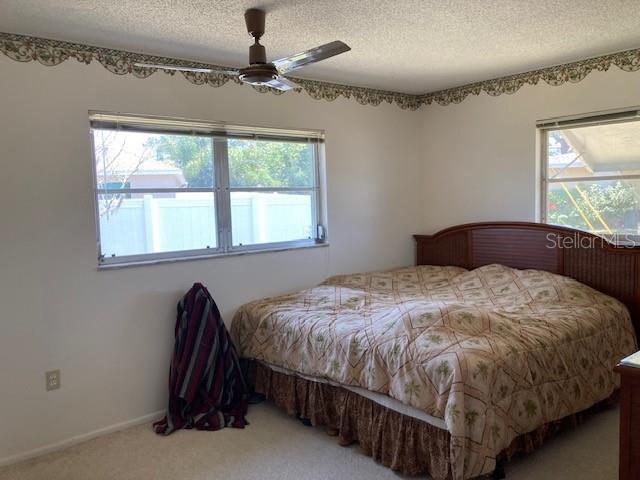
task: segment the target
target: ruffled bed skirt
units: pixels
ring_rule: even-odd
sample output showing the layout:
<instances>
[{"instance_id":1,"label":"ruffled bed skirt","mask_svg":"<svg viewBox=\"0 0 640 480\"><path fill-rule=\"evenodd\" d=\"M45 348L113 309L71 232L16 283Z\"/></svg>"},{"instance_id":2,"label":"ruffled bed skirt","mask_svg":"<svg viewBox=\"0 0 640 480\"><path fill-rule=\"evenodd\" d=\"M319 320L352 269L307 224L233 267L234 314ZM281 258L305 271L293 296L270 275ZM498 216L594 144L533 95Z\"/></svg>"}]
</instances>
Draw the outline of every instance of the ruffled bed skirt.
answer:
<instances>
[{"instance_id":1,"label":"ruffled bed skirt","mask_svg":"<svg viewBox=\"0 0 640 480\"><path fill-rule=\"evenodd\" d=\"M413 476L428 474L435 480L451 479L449 457L450 453L450 435L447 431L380 405L351 391L335 386L277 372L258 362L251 362L249 366L249 379L256 391L286 411L289 415L307 419L315 426L324 426L330 434L337 436L340 444L345 445L357 442L365 454L384 465L403 474ZM556 422L546 424L532 432L517 437L507 449L500 454L499 460L507 460L519 452L530 452L542 445L544 441L563 428L574 426L584 418L614 403L617 396L615 395L584 411Z\"/></svg>"}]
</instances>

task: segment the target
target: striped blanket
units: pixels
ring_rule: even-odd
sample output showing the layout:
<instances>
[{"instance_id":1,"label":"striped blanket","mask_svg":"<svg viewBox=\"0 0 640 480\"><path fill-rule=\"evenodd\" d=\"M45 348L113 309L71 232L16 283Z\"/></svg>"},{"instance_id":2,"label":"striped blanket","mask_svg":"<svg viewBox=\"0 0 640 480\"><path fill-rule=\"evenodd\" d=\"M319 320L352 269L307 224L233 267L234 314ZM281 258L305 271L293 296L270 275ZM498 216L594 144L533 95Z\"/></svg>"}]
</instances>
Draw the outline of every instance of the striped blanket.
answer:
<instances>
[{"instance_id":1,"label":"striped blanket","mask_svg":"<svg viewBox=\"0 0 640 480\"><path fill-rule=\"evenodd\" d=\"M170 368L169 387L169 404L166 417L154 424L155 433L167 435L180 428L194 428L200 430L216 430L229 426L242 429L246 424L245 416L247 409L247 388L240 367L236 351L213 298L202 284L196 283L178 304L175 331L175 345Z\"/></svg>"}]
</instances>

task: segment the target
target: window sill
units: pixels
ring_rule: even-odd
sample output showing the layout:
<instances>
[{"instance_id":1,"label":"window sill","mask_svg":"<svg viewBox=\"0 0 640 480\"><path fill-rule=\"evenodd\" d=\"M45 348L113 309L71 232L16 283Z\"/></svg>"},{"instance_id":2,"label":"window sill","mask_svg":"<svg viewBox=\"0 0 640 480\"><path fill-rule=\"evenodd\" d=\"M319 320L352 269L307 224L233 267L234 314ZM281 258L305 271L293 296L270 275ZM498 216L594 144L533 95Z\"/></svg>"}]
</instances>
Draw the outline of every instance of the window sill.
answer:
<instances>
[{"instance_id":1,"label":"window sill","mask_svg":"<svg viewBox=\"0 0 640 480\"><path fill-rule=\"evenodd\" d=\"M105 270L110 270L151 265L202 260L207 259L231 257L263 253L282 252L292 250L329 247L329 242L315 243L303 245L288 246L250 249L233 251L229 252L187 256L182 256L125 262L119 263L101 264L96 268L100 271Z\"/></svg>"}]
</instances>

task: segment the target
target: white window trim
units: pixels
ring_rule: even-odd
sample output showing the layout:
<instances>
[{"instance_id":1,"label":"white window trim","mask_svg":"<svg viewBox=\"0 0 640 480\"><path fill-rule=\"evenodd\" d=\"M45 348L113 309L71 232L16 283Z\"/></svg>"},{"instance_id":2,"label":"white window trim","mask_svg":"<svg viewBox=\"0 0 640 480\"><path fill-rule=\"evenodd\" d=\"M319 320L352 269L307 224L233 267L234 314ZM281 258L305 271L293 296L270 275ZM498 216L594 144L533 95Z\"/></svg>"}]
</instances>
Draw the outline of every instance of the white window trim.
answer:
<instances>
[{"instance_id":1,"label":"white window trim","mask_svg":"<svg viewBox=\"0 0 640 480\"><path fill-rule=\"evenodd\" d=\"M230 124L225 122L211 122L187 119L98 112L90 111L90 135L98 265L98 269L106 269L208 258L224 257L252 253L271 252L313 247L328 246L324 189L325 174L324 169L324 131L314 130L281 129ZM216 247L198 249L116 256L104 256L101 251L99 204L99 196L111 193L169 193L174 192L213 192L216 215ZM178 135L196 134L212 138L212 158L214 170L214 185L210 188L170 188L138 189L134 188L116 189L98 188L94 140L92 133L94 129L109 128L149 133L164 133ZM314 238L246 245L233 245L232 237L230 200L231 192L310 192L312 197L312 213ZM314 185L310 187L231 187L229 183L229 168L227 145L227 138L235 138L303 142L312 143L314 151Z\"/></svg>"},{"instance_id":2,"label":"white window trim","mask_svg":"<svg viewBox=\"0 0 640 480\"><path fill-rule=\"evenodd\" d=\"M148 265L152 265L202 260L242 256L255 254L287 252L293 250L311 249L329 247L330 243L327 241L322 242L308 243L286 246L283 242L270 245L278 245L263 249L240 250L224 253L210 253L210 250L193 250L188 252L201 252L196 254L177 256L169 256L165 258L154 258L128 262L110 263L98 264L98 270L111 270ZM182 251L178 253L184 253L188 251ZM146 254L150 256L156 254ZM174 252L165 252L168 253L176 253Z\"/></svg>"}]
</instances>

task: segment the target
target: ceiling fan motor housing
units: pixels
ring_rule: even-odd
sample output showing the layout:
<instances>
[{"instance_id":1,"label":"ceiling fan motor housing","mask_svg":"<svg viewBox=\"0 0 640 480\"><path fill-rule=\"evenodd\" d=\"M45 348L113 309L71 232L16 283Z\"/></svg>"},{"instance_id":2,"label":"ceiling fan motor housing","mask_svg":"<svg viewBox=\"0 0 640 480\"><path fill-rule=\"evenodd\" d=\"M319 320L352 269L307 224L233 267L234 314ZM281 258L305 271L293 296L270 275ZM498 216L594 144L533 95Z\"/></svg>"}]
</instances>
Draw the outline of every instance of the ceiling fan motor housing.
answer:
<instances>
[{"instance_id":1,"label":"ceiling fan motor housing","mask_svg":"<svg viewBox=\"0 0 640 480\"><path fill-rule=\"evenodd\" d=\"M256 64L240 70L240 79L244 82L252 84L260 84L268 82L278 77L278 72L273 64Z\"/></svg>"}]
</instances>

